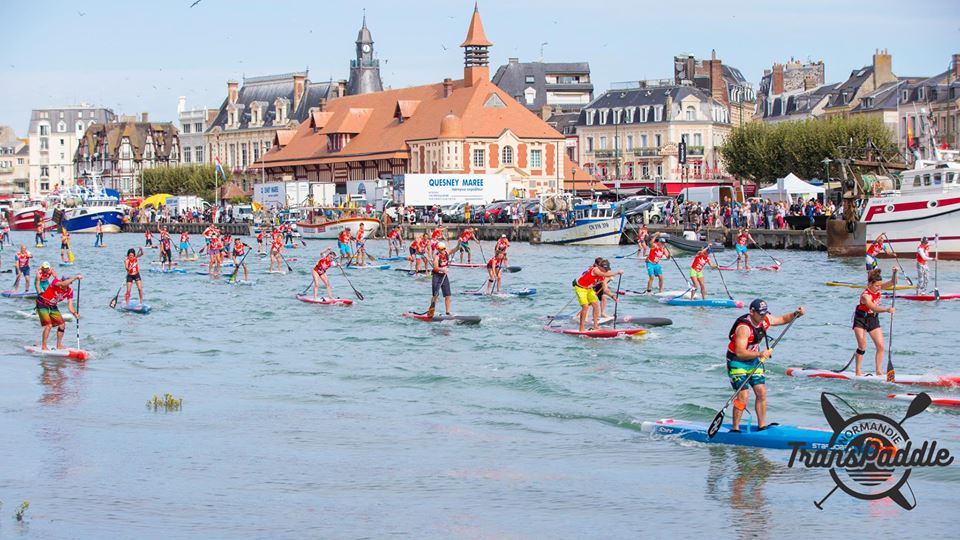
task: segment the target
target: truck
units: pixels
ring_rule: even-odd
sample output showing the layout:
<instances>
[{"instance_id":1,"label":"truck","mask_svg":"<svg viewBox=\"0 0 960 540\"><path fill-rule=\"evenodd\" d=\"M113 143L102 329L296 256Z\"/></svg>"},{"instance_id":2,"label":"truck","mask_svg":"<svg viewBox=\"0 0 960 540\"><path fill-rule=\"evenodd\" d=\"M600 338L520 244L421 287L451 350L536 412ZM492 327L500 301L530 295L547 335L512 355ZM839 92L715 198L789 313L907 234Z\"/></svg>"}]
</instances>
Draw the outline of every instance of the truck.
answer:
<instances>
[{"instance_id":1,"label":"truck","mask_svg":"<svg viewBox=\"0 0 960 540\"><path fill-rule=\"evenodd\" d=\"M677 197L678 205L688 201L693 202L699 202L704 206L714 202L719 203L730 201L743 203L745 199L742 188L735 189L733 186L725 185L715 186L684 188Z\"/></svg>"},{"instance_id":2,"label":"truck","mask_svg":"<svg viewBox=\"0 0 960 540\"><path fill-rule=\"evenodd\" d=\"M274 208L295 207L305 204L310 195L311 183L306 181L291 181L289 182L267 182L255 184L253 200L268 209Z\"/></svg>"},{"instance_id":3,"label":"truck","mask_svg":"<svg viewBox=\"0 0 960 540\"><path fill-rule=\"evenodd\" d=\"M329 207L333 206L336 193L336 184L332 183L317 183L315 182L310 184L310 193L313 199L313 206L318 207Z\"/></svg>"},{"instance_id":4,"label":"truck","mask_svg":"<svg viewBox=\"0 0 960 540\"><path fill-rule=\"evenodd\" d=\"M170 209L171 215L175 215L184 210L193 210L202 211L207 207L211 205L203 199L197 196L188 196L182 196L168 197L165 204Z\"/></svg>"},{"instance_id":5,"label":"truck","mask_svg":"<svg viewBox=\"0 0 960 540\"><path fill-rule=\"evenodd\" d=\"M369 179L367 180L348 180L346 195L349 197L350 203L359 207L365 206L369 201L378 211L382 211L386 203L390 200L393 190L391 186L391 181L383 179Z\"/></svg>"}]
</instances>

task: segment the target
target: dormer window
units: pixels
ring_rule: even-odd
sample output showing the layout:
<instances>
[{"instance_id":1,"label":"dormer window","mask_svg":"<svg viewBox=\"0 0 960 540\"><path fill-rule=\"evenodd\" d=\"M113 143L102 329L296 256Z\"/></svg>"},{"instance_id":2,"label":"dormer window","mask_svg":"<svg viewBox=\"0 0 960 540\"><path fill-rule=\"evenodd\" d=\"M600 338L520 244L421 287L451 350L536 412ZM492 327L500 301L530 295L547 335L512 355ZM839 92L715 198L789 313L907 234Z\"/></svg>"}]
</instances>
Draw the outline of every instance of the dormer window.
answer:
<instances>
[{"instance_id":1,"label":"dormer window","mask_svg":"<svg viewBox=\"0 0 960 540\"><path fill-rule=\"evenodd\" d=\"M622 113L622 109L615 109L613 112L613 123L616 124L620 124L621 122Z\"/></svg>"},{"instance_id":2,"label":"dormer window","mask_svg":"<svg viewBox=\"0 0 960 540\"><path fill-rule=\"evenodd\" d=\"M692 106L688 106L685 112L687 121L692 121L696 120L696 111L694 107Z\"/></svg>"},{"instance_id":3,"label":"dormer window","mask_svg":"<svg viewBox=\"0 0 960 540\"><path fill-rule=\"evenodd\" d=\"M923 87L919 87L921 88L918 88L918 99L920 100L924 100L925 98L925 92Z\"/></svg>"},{"instance_id":4,"label":"dormer window","mask_svg":"<svg viewBox=\"0 0 960 540\"><path fill-rule=\"evenodd\" d=\"M907 102L909 99L909 90L904 90L903 92L902 90L901 101L903 102Z\"/></svg>"},{"instance_id":5,"label":"dormer window","mask_svg":"<svg viewBox=\"0 0 960 540\"><path fill-rule=\"evenodd\" d=\"M654 109L654 122L658 122L662 121L663 113L663 107L661 106L656 106Z\"/></svg>"},{"instance_id":6,"label":"dormer window","mask_svg":"<svg viewBox=\"0 0 960 540\"><path fill-rule=\"evenodd\" d=\"M627 109L626 114L627 112L627 118L626 122L629 123L633 123L634 121L634 117L635 109L631 107L631 108Z\"/></svg>"},{"instance_id":7,"label":"dormer window","mask_svg":"<svg viewBox=\"0 0 960 540\"><path fill-rule=\"evenodd\" d=\"M288 114L289 100L282 98L278 98L275 102L275 108L276 114L274 124L277 125L281 125L287 123L288 119Z\"/></svg>"},{"instance_id":8,"label":"dormer window","mask_svg":"<svg viewBox=\"0 0 960 540\"><path fill-rule=\"evenodd\" d=\"M605 109L599 111L599 124L604 126L607 122L607 112L609 112Z\"/></svg>"},{"instance_id":9,"label":"dormer window","mask_svg":"<svg viewBox=\"0 0 960 540\"><path fill-rule=\"evenodd\" d=\"M333 133L328 135L328 152L337 152L343 149L351 141L351 135L343 133Z\"/></svg>"},{"instance_id":10,"label":"dormer window","mask_svg":"<svg viewBox=\"0 0 960 540\"><path fill-rule=\"evenodd\" d=\"M586 125L593 125L595 120L596 111L594 110L587 110L586 115Z\"/></svg>"},{"instance_id":11,"label":"dormer window","mask_svg":"<svg viewBox=\"0 0 960 540\"><path fill-rule=\"evenodd\" d=\"M524 100L527 105L533 105L535 101L536 97L536 90L532 87L528 87L524 92Z\"/></svg>"},{"instance_id":12,"label":"dormer window","mask_svg":"<svg viewBox=\"0 0 960 540\"><path fill-rule=\"evenodd\" d=\"M63 133L61 132L66 132L66 123L62 121L60 121L57 126L57 131Z\"/></svg>"}]
</instances>

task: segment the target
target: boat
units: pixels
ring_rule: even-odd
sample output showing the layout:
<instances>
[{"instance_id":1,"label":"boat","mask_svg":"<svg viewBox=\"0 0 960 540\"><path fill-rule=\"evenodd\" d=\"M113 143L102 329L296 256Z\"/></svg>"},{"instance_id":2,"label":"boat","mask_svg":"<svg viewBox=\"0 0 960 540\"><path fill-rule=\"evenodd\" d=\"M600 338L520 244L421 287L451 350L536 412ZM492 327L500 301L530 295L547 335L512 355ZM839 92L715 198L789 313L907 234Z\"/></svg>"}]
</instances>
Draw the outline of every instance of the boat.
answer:
<instances>
[{"instance_id":1,"label":"boat","mask_svg":"<svg viewBox=\"0 0 960 540\"><path fill-rule=\"evenodd\" d=\"M378 220L370 218L355 217L323 222L324 223L297 222L297 227L304 239L312 239L335 240L343 229L349 229L352 235L356 235L361 223L364 225L364 230L366 238L372 237L377 231L380 224Z\"/></svg>"},{"instance_id":2,"label":"boat","mask_svg":"<svg viewBox=\"0 0 960 540\"><path fill-rule=\"evenodd\" d=\"M866 283L860 284L851 282L833 281L829 281L824 284L833 287L843 287L859 289L866 289ZM907 284L901 284L896 286L896 290L907 290L914 289L915 286ZM894 290L893 286L887 286L882 290Z\"/></svg>"},{"instance_id":3,"label":"boat","mask_svg":"<svg viewBox=\"0 0 960 540\"><path fill-rule=\"evenodd\" d=\"M895 373L895 378L892 383L888 382L884 376L870 375L858 375L851 371L836 372L831 370L792 367L787 369L786 375L796 377L823 378L875 383L949 387L960 386L960 375L926 375Z\"/></svg>"},{"instance_id":4,"label":"boat","mask_svg":"<svg viewBox=\"0 0 960 540\"><path fill-rule=\"evenodd\" d=\"M942 395L933 395L929 395L932 405L943 406L960 407L960 396ZM886 397L891 399L907 401L912 401L918 395L914 393L903 393L899 394L891 394Z\"/></svg>"},{"instance_id":5,"label":"boat","mask_svg":"<svg viewBox=\"0 0 960 540\"><path fill-rule=\"evenodd\" d=\"M593 203L574 205L574 225L555 229L540 229L540 242L544 244L565 245L619 245L625 222L625 217L617 211L617 205L612 203Z\"/></svg>"},{"instance_id":6,"label":"boat","mask_svg":"<svg viewBox=\"0 0 960 540\"><path fill-rule=\"evenodd\" d=\"M724 245L717 243L711 243L695 239L691 239L673 235L667 235L664 237L666 243L677 250L685 252L696 253L708 245L710 245L713 252L721 252L725 250Z\"/></svg>"},{"instance_id":7,"label":"boat","mask_svg":"<svg viewBox=\"0 0 960 540\"><path fill-rule=\"evenodd\" d=\"M38 221L44 221L45 230L51 230L57 226L46 218L46 213L45 204L41 201L30 200L26 202L25 206L12 211L11 229L17 231L35 231Z\"/></svg>"},{"instance_id":8,"label":"boat","mask_svg":"<svg viewBox=\"0 0 960 540\"><path fill-rule=\"evenodd\" d=\"M53 222L58 222L59 226L71 233L97 233L97 223L100 222L104 233L120 233L123 222L124 213L119 204L120 198L118 191L102 188L95 175L87 178L86 185L74 186L61 191L51 196L51 200L56 197L54 211L49 216Z\"/></svg>"},{"instance_id":9,"label":"boat","mask_svg":"<svg viewBox=\"0 0 960 540\"><path fill-rule=\"evenodd\" d=\"M696 442L788 450L793 449L798 442L803 444L798 448L807 450L830 449L834 432L829 429L783 425L773 425L759 431L755 426L741 424L739 433L730 433L731 424L723 424L718 432L711 439L708 434L709 423L670 419L660 419L655 422L645 421L641 423L641 431L665 437L677 437Z\"/></svg>"}]
</instances>

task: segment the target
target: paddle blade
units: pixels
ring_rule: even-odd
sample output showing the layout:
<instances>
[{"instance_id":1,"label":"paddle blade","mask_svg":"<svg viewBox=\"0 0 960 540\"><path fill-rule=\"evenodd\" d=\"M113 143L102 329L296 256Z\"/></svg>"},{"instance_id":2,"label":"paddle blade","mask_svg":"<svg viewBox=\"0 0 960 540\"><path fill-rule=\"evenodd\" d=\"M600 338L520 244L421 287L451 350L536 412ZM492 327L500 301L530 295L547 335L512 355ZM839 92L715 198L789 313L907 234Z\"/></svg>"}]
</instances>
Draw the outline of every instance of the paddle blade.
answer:
<instances>
[{"instance_id":1,"label":"paddle blade","mask_svg":"<svg viewBox=\"0 0 960 540\"><path fill-rule=\"evenodd\" d=\"M353 291L359 300L363 301L364 300L364 296L355 288L353 288Z\"/></svg>"},{"instance_id":2,"label":"paddle blade","mask_svg":"<svg viewBox=\"0 0 960 540\"><path fill-rule=\"evenodd\" d=\"M907 419L922 412L931 405L931 398L926 392L922 392L917 394L911 402L905 415L901 423Z\"/></svg>"},{"instance_id":3,"label":"paddle blade","mask_svg":"<svg viewBox=\"0 0 960 540\"><path fill-rule=\"evenodd\" d=\"M722 425L725 415L724 409L720 409L712 421L709 427L707 432L708 438L713 438L717 434L719 430Z\"/></svg>"},{"instance_id":4,"label":"paddle blade","mask_svg":"<svg viewBox=\"0 0 960 540\"><path fill-rule=\"evenodd\" d=\"M895 370L892 362L888 360L888 364L886 374L886 380L891 383L895 382Z\"/></svg>"},{"instance_id":5,"label":"paddle blade","mask_svg":"<svg viewBox=\"0 0 960 540\"><path fill-rule=\"evenodd\" d=\"M845 421L827 397L827 393L821 393L821 407L825 417L830 425L832 430L835 432L840 429L845 425Z\"/></svg>"},{"instance_id":6,"label":"paddle blade","mask_svg":"<svg viewBox=\"0 0 960 540\"><path fill-rule=\"evenodd\" d=\"M522 267L516 266L508 266L504 269L511 273L515 273L518 272L522 270Z\"/></svg>"},{"instance_id":7,"label":"paddle blade","mask_svg":"<svg viewBox=\"0 0 960 540\"><path fill-rule=\"evenodd\" d=\"M431 319L434 317L435 313L435 307L431 306L433 307L428 308L424 315L428 318Z\"/></svg>"}]
</instances>

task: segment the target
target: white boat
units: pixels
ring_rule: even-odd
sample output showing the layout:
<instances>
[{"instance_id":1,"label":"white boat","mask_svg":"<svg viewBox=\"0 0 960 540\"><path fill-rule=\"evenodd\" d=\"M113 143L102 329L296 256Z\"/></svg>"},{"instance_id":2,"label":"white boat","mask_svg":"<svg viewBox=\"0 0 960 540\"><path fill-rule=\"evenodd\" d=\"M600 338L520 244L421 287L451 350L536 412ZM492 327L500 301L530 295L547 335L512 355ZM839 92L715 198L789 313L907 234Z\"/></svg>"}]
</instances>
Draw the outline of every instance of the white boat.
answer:
<instances>
[{"instance_id":1,"label":"white boat","mask_svg":"<svg viewBox=\"0 0 960 540\"><path fill-rule=\"evenodd\" d=\"M349 229L351 234L355 236L361 223L364 225L365 238L371 238L378 229L380 224L378 220L371 218L358 218L347 218L320 223L298 222L297 227L305 239L337 239L340 233L345 229Z\"/></svg>"},{"instance_id":2,"label":"white boat","mask_svg":"<svg viewBox=\"0 0 960 540\"><path fill-rule=\"evenodd\" d=\"M575 205L575 221L574 225L558 229L543 229L540 234L540 242L544 244L571 245L618 245L622 234L625 218L621 215L616 215L616 204L608 204L592 203L592 204Z\"/></svg>"},{"instance_id":3,"label":"white boat","mask_svg":"<svg viewBox=\"0 0 960 540\"><path fill-rule=\"evenodd\" d=\"M867 199L859 221L866 226L866 241L870 242L881 233L885 233L893 250L902 258L914 255L922 237L929 238L932 253L938 252L941 259L960 259L960 153L956 150L937 150L933 160L917 159L914 169L902 172L900 189L883 192L878 196Z\"/></svg>"},{"instance_id":4,"label":"white boat","mask_svg":"<svg viewBox=\"0 0 960 540\"><path fill-rule=\"evenodd\" d=\"M87 186L75 186L58 193L59 204L56 206L64 212L59 225L72 233L95 233L99 222L104 233L120 233L123 220L124 213L119 204L119 193L111 190L102 188L95 177L90 177ZM48 210L48 217L52 219L53 213Z\"/></svg>"}]
</instances>

